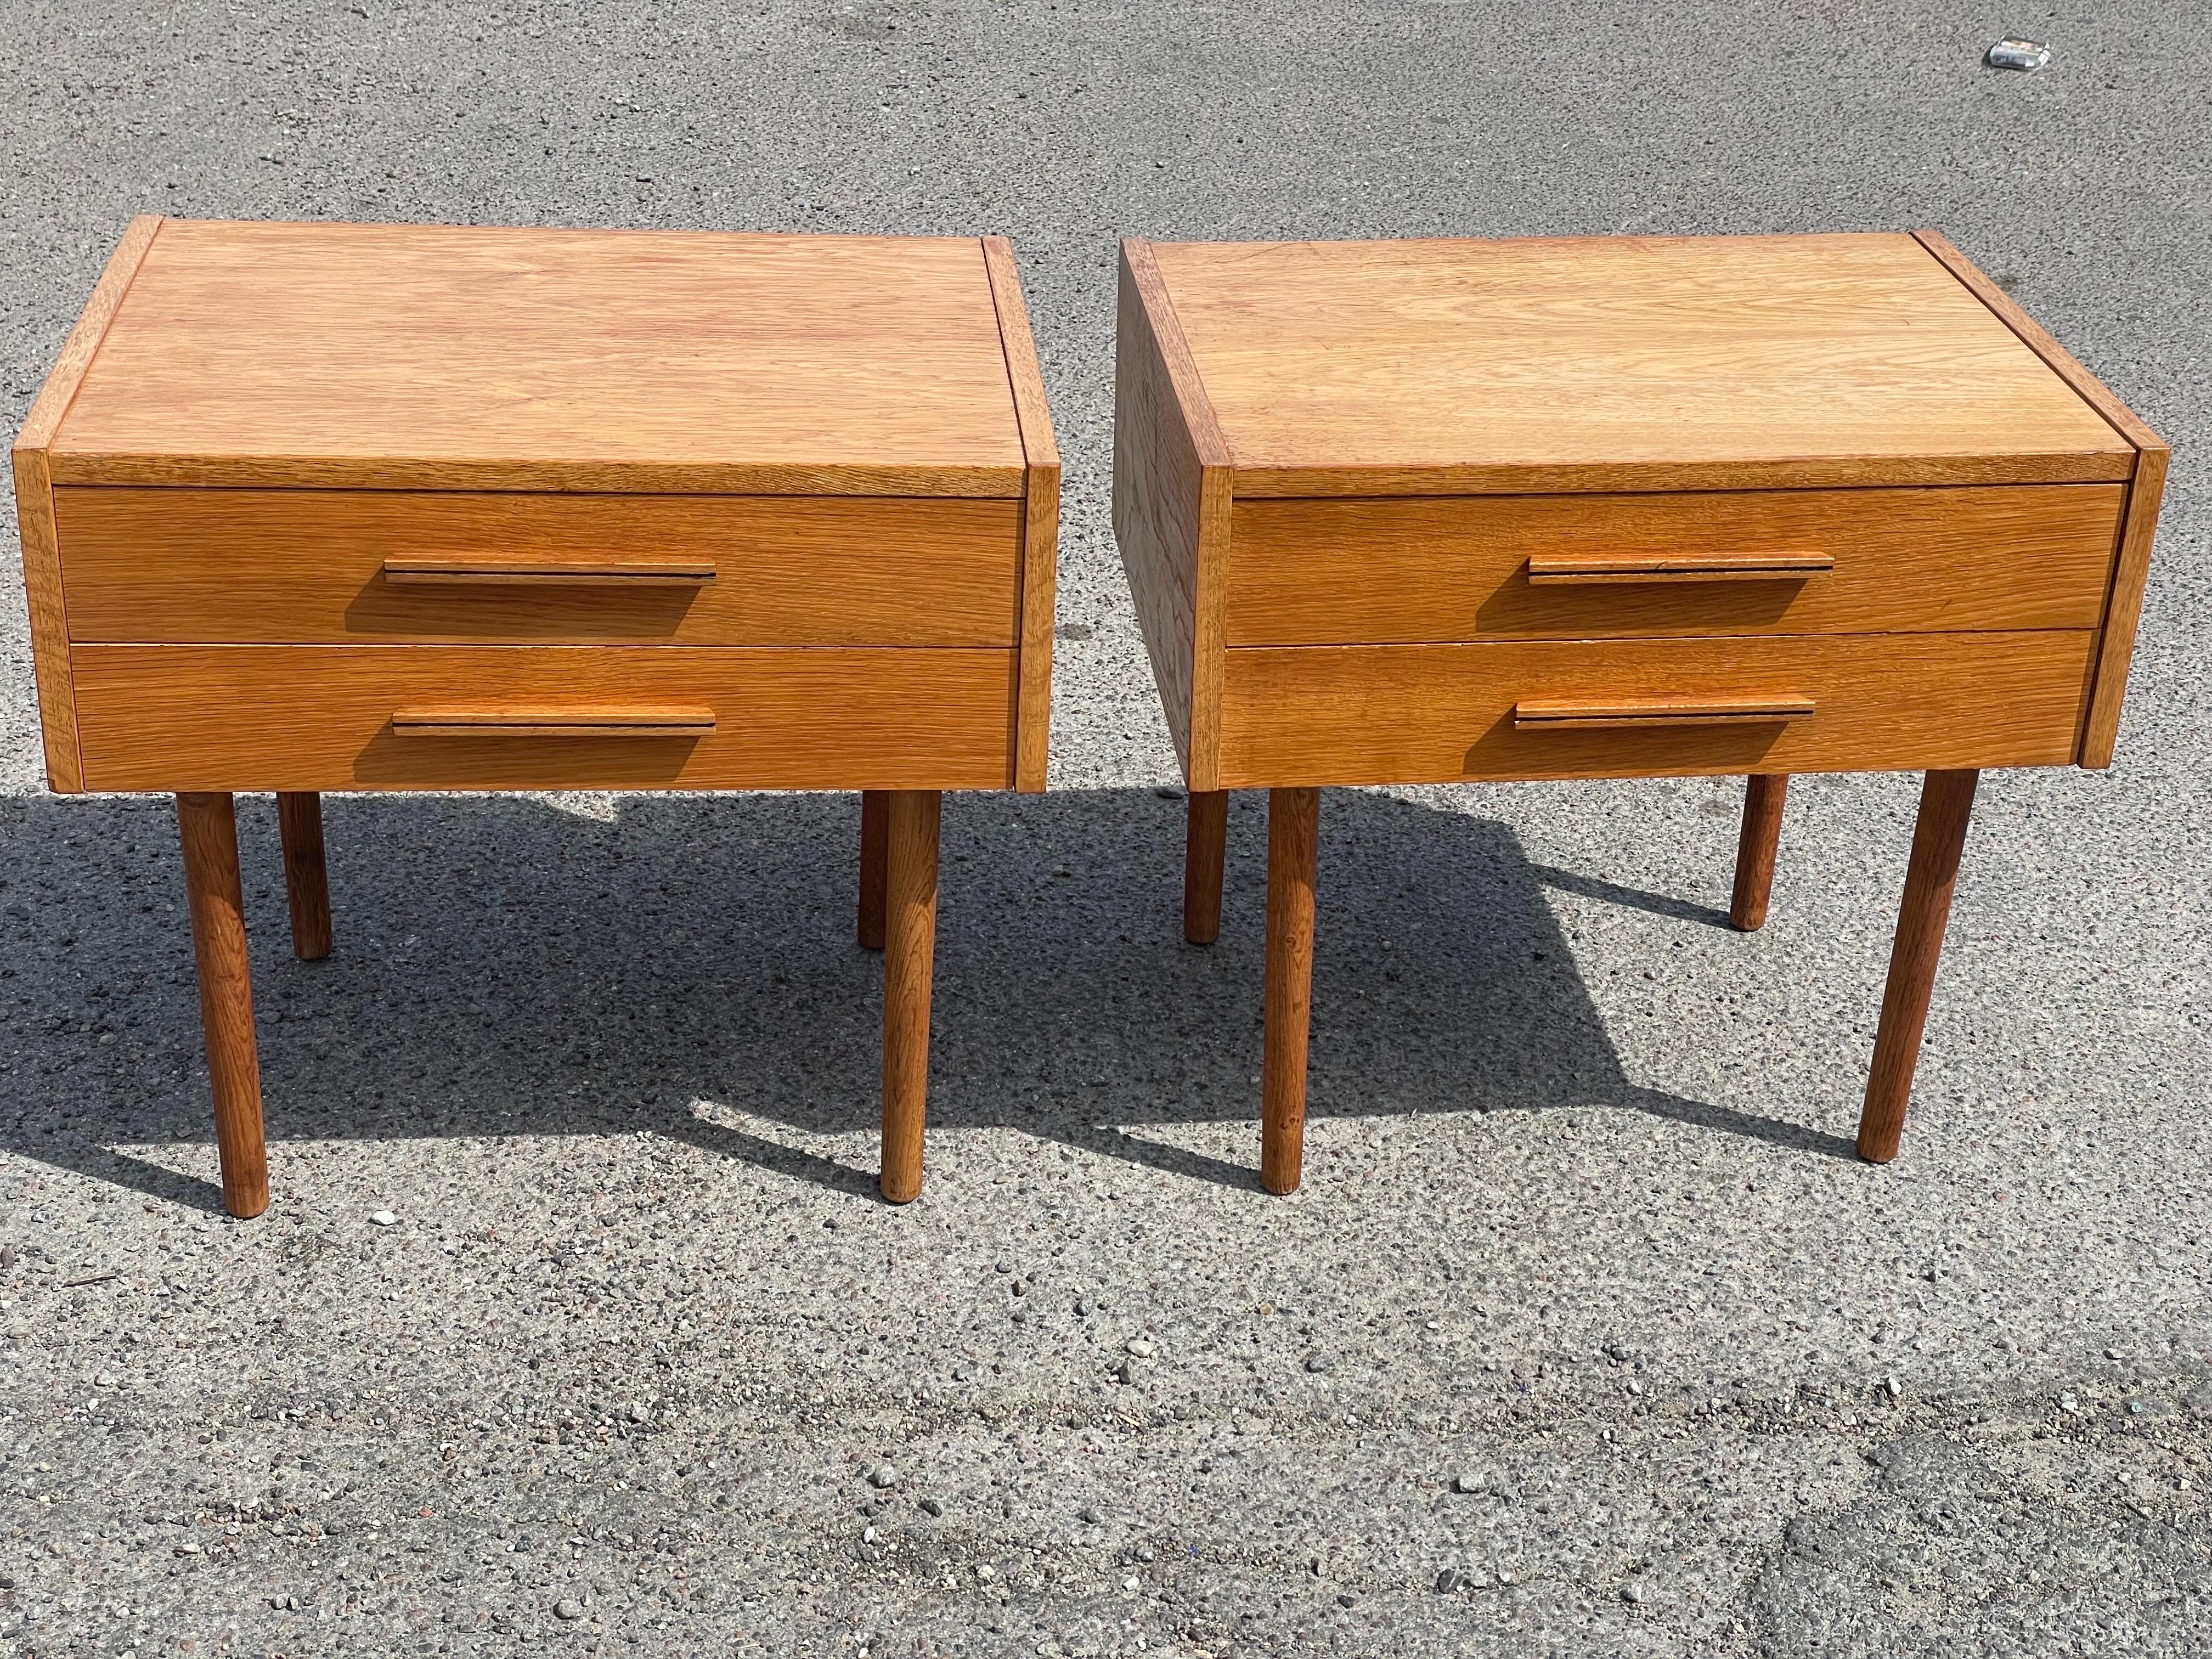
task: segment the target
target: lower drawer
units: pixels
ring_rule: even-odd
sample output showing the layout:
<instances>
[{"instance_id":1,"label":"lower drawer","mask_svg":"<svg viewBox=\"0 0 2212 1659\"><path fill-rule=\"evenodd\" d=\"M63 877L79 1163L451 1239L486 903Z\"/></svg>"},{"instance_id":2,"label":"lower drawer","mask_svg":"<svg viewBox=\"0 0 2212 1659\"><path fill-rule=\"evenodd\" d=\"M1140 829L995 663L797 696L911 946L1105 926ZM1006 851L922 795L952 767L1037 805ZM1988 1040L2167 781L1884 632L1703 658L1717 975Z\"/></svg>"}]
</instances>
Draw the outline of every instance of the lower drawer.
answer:
<instances>
[{"instance_id":1,"label":"lower drawer","mask_svg":"<svg viewBox=\"0 0 2212 1659\"><path fill-rule=\"evenodd\" d=\"M86 788L96 790L468 790L605 788L996 788L1010 786L1016 655L1009 650L720 647L79 646L70 653Z\"/></svg>"},{"instance_id":2,"label":"lower drawer","mask_svg":"<svg viewBox=\"0 0 2212 1659\"><path fill-rule=\"evenodd\" d=\"M1219 782L1225 787L2062 764L2074 760L2096 636L2092 631L2034 632L1230 649L1224 671Z\"/></svg>"}]
</instances>

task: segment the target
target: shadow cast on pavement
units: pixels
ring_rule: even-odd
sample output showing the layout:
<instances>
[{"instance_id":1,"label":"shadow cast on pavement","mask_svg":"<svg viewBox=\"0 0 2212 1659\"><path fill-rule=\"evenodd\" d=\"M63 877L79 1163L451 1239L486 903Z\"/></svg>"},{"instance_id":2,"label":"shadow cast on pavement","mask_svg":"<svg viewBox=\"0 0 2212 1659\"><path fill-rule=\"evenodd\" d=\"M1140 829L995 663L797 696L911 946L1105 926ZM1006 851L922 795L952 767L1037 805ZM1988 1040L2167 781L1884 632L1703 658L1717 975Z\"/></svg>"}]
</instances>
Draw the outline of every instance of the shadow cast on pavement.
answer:
<instances>
[{"instance_id":1,"label":"shadow cast on pavement","mask_svg":"<svg viewBox=\"0 0 2212 1659\"><path fill-rule=\"evenodd\" d=\"M268 1134L279 1140L651 1132L854 1196L873 1194L875 1174L747 1130L736 1119L828 1135L874 1126L879 1063L880 958L854 943L857 799L825 794L588 798L344 796L325 801L337 947L320 963L291 958L271 801L238 799ZM1135 1130L1258 1118L1266 795L1235 796L1222 939L1202 951L1179 939L1182 810L1170 791L949 797L945 821L932 1062L931 1127L1007 1127L1190 1178L1256 1189L1256 1171ZM1611 1106L1811 1154L1850 1158L1850 1142L1797 1124L1650 1090L1629 1079L1544 896L1553 887L1701 923L1717 912L1530 863L1503 823L1370 792L1342 790L1324 801L1310 1100L1313 1117ZM149 1196L220 1212L218 1188L138 1153L212 1140L173 816L164 796L0 801L0 839L11 851L0 893L0 1146Z\"/></svg>"}]
</instances>

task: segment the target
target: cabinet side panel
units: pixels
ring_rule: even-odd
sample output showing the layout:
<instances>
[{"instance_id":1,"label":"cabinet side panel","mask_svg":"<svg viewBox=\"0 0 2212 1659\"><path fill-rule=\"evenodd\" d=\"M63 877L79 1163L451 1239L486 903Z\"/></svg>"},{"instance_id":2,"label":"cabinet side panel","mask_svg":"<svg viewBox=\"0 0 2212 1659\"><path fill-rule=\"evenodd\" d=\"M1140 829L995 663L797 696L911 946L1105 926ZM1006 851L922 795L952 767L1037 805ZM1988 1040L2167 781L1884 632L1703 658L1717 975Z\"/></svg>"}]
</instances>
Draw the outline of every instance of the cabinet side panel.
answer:
<instances>
[{"instance_id":1,"label":"cabinet side panel","mask_svg":"<svg viewBox=\"0 0 2212 1659\"><path fill-rule=\"evenodd\" d=\"M1025 460L1026 476L1021 575L1020 663L1014 744L1016 788L1037 793L1045 789L1048 770L1050 685L1056 586L1057 534L1060 490L1060 465L1039 363L1011 245L1004 236L989 236L982 243Z\"/></svg>"},{"instance_id":2,"label":"cabinet side panel","mask_svg":"<svg viewBox=\"0 0 2212 1659\"><path fill-rule=\"evenodd\" d=\"M2096 655L2092 690L2075 760L2082 767L2101 769L2112 761L2168 461L2168 447L2156 433L1938 232L1931 229L1916 233L1917 240L2079 396L2136 450L2118 555Z\"/></svg>"},{"instance_id":3,"label":"cabinet side panel","mask_svg":"<svg viewBox=\"0 0 2212 1659\"><path fill-rule=\"evenodd\" d=\"M1203 469L1132 262L1132 249L1125 245L1121 269L1117 315L1113 525L1168 725L1187 780L1194 789L1212 787L1194 769L1191 738Z\"/></svg>"},{"instance_id":4,"label":"cabinet side panel","mask_svg":"<svg viewBox=\"0 0 2212 1659\"><path fill-rule=\"evenodd\" d=\"M2094 687L2085 721L2078 764L2091 769L2108 768L2113 758L2130 664L2137 632L2169 454L2162 447L2142 450L2125 511L2112 584L2095 661Z\"/></svg>"},{"instance_id":5,"label":"cabinet side panel","mask_svg":"<svg viewBox=\"0 0 2212 1659\"><path fill-rule=\"evenodd\" d=\"M34 671L49 786L55 793L80 793L84 788L75 706L51 466L46 453L112 321L163 222L160 216L140 216L128 225L18 432L13 448L13 470Z\"/></svg>"},{"instance_id":6,"label":"cabinet side panel","mask_svg":"<svg viewBox=\"0 0 2212 1659\"><path fill-rule=\"evenodd\" d=\"M45 451L18 448L13 453L13 471L35 681L49 788L58 793L82 793L83 787L52 496Z\"/></svg>"},{"instance_id":7,"label":"cabinet side panel","mask_svg":"<svg viewBox=\"0 0 2212 1659\"><path fill-rule=\"evenodd\" d=\"M1040 793L1046 788L1049 761L1050 696L1056 585L1057 536L1060 489L1060 468L1055 465L1030 466L1024 510L1022 569L1022 607L1014 772L1018 791Z\"/></svg>"}]
</instances>

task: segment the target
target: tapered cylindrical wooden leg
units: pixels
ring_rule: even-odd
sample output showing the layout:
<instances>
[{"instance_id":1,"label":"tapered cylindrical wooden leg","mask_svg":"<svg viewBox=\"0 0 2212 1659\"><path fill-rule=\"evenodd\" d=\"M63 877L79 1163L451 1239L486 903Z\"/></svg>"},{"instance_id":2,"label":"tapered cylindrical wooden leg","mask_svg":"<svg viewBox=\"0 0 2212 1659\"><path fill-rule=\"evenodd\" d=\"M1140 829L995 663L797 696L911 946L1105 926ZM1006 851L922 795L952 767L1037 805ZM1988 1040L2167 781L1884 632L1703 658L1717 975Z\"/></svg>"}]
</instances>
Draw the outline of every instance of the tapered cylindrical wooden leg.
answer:
<instances>
[{"instance_id":1,"label":"tapered cylindrical wooden leg","mask_svg":"<svg viewBox=\"0 0 2212 1659\"><path fill-rule=\"evenodd\" d=\"M1976 770L1929 771L1923 786L1872 1065L1857 1139L1857 1152L1867 1161L1887 1164L1897 1154L1978 779Z\"/></svg>"},{"instance_id":2,"label":"tapered cylindrical wooden leg","mask_svg":"<svg viewBox=\"0 0 2212 1659\"><path fill-rule=\"evenodd\" d=\"M1288 1194L1299 1185L1302 1164L1314 936L1319 791L1312 788L1278 788L1270 792L1263 1073L1261 1183L1270 1193Z\"/></svg>"},{"instance_id":3,"label":"tapered cylindrical wooden leg","mask_svg":"<svg viewBox=\"0 0 2212 1659\"><path fill-rule=\"evenodd\" d=\"M319 793L310 792L279 793L276 797L295 956L302 960L319 960L329 956L333 945Z\"/></svg>"},{"instance_id":4,"label":"tapered cylindrical wooden leg","mask_svg":"<svg viewBox=\"0 0 2212 1659\"><path fill-rule=\"evenodd\" d=\"M234 1216L250 1218L268 1207L268 1184L255 1031L241 896L233 799L228 793L179 793L177 804L219 1150L225 1208Z\"/></svg>"},{"instance_id":5,"label":"tapered cylindrical wooden leg","mask_svg":"<svg viewBox=\"0 0 2212 1659\"><path fill-rule=\"evenodd\" d=\"M1747 778L1730 912L1730 925L1740 931L1759 930L1766 918L1789 781L1786 775L1751 776Z\"/></svg>"},{"instance_id":6,"label":"tapered cylindrical wooden leg","mask_svg":"<svg viewBox=\"0 0 2212 1659\"><path fill-rule=\"evenodd\" d=\"M920 1195L922 1177L941 797L937 792L896 791L887 794L887 896L885 918L884 1010L880 1191L891 1202L906 1204Z\"/></svg>"},{"instance_id":7,"label":"tapered cylindrical wooden leg","mask_svg":"<svg viewBox=\"0 0 2212 1659\"><path fill-rule=\"evenodd\" d=\"M858 940L862 947L876 951L884 949L887 866L889 791L864 791L861 799L861 827L858 915Z\"/></svg>"},{"instance_id":8,"label":"tapered cylindrical wooden leg","mask_svg":"<svg viewBox=\"0 0 2212 1659\"><path fill-rule=\"evenodd\" d=\"M1184 935L1188 942L1200 945L1212 945L1218 935L1224 872L1227 791L1191 791L1188 801L1184 910Z\"/></svg>"}]
</instances>

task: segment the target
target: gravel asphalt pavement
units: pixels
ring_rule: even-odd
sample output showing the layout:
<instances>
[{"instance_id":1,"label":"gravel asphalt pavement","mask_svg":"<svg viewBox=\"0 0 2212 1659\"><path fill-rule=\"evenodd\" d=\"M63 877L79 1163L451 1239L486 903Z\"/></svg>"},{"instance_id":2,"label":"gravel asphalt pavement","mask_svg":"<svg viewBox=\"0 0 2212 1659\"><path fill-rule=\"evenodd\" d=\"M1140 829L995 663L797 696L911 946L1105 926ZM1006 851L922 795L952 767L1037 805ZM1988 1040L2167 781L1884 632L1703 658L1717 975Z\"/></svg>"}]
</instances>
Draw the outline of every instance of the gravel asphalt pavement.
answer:
<instances>
[{"instance_id":1,"label":"gravel asphalt pavement","mask_svg":"<svg viewBox=\"0 0 2212 1659\"><path fill-rule=\"evenodd\" d=\"M0 1654L1623 1655L1633 1657L2212 1654L2212 1100L2208 1100L2207 460L2212 451L2212 22L2193 4L1859 5L896 3L11 3L0 38L0 417L13 429L131 214L1009 234L1019 256L1067 465L1052 794L947 802L927 1193L902 1211L872 1197L879 965L852 943L853 797L331 798L335 956L290 959L272 803L240 800L276 1202L252 1224L222 1217L173 814L166 799L45 793L18 569L0 560ZM1108 526L1115 239L1887 228L1940 226L2169 438L2177 453L2117 765L2007 774L1984 780L1902 1158L1876 1170L1850 1156L1916 797L1910 777L1811 778L1794 789L1771 923L1750 938L1722 926L1740 793L1728 781L1341 792L1325 798L1307 1186L1288 1200L1256 1189L1263 802L1236 801L1222 941L1182 945L1175 768ZM2001 32L2051 41L2040 74L1981 66Z\"/></svg>"}]
</instances>

